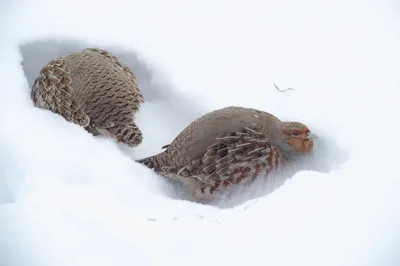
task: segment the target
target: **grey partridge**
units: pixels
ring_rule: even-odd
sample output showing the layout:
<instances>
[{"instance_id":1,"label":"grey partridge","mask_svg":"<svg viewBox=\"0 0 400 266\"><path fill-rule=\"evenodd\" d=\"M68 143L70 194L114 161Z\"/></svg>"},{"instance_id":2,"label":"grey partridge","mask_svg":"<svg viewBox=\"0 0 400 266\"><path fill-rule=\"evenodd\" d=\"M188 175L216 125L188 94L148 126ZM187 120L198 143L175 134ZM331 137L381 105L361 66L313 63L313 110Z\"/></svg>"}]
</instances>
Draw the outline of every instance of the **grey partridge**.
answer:
<instances>
[{"instance_id":1,"label":"grey partridge","mask_svg":"<svg viewBox=\"0 0 400 266\"><path fill-rule=\"evenodd\" d=\"M283 168L287 163L302 155L311 153L313 149L314 139L318 138L315 134L311 133L307 126L298 122L282 122L273 115L259 110L232 106L210 112L197 119L190 124L168 145L164 146L166 150L156 155L135 161L145 165L159 174L169 178L183 182L187 186L195 201L206 202L211 199L215 192L223 189L228 190L239 185L251 184L260 174L268 175Z\"/></svg>"},{"instance_id":2,"label":"grey partridge","mask_svg":"<svg viewBox=\"0 0 400 266\"><path fill-rule=\"evenodd\" d=\"M31 97L36 107L47 109L62 116L67 120L81 126L94 135L100 134L133 147L139 145L142 141L142 135L141 131L134 122L134 115L139 109L144 100L133 73L114 56L106 50L94 48L88 48L81 51L51 61L42 68L32 87Z\"/></svg>"}]
</instances>

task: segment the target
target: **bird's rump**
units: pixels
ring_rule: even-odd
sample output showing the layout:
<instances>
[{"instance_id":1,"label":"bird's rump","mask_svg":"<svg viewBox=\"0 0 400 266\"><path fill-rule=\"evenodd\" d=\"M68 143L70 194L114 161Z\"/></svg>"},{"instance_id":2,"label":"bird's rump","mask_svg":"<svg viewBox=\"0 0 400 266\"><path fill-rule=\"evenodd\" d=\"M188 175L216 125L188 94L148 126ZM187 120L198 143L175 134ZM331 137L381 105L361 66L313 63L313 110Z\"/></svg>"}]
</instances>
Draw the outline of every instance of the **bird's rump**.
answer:
<instances>
[{"instance_id":1,"label":"bird's rump","mask_svg":"<svg viewBox=\"0 0 400 266\"><path fill-rule=\"evenodd\" d=\"M120 63L116 57L104 50L91 48L85 50L80 53L75 53L62 58L73 77L71 84L81 100L85 102L84 109L91 119L92 123L100 127L104 124L111 122L117 122L127 116L131 116L135 110L136 112L140 105L144 100L136 82L135 77L131 71Z\"/></svg>"}]
</instances>

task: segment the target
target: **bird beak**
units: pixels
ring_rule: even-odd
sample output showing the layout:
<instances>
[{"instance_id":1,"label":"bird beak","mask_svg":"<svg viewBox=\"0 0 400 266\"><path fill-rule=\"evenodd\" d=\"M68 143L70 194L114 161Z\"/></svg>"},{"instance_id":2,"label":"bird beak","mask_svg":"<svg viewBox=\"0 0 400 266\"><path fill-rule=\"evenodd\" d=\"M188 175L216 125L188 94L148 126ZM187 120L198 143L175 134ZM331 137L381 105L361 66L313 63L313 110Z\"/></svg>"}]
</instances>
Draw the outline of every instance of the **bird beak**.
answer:
<instances>
[{"instance_id":1,"label":"bird beak","mask_svg":"<svg viewBox=\"0 0 400 266\"><path fill-rule=\"evenodd\" d=\"M305 139L312 140L320 138L316 135L316 134L309 132L307 138Z\"/></svg>"}]
</instances>

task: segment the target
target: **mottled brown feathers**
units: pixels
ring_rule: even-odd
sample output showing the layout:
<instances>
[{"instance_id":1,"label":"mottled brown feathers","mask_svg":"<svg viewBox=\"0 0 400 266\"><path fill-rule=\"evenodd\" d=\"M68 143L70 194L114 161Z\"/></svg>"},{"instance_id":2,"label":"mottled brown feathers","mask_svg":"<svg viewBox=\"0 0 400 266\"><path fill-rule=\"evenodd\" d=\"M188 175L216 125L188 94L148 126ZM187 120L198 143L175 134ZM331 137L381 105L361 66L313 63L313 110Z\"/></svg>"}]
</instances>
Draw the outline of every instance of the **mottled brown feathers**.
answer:
<instances>
[{"instance_id":1,"label":"mottled brown feathers","mask_svg":"<svg viewBox=\"0 0 400 266\"><path fill-rule=\"evenodd\" d=\"M121 64L117 58L105 50L93 48L89 48L51 61L43 67L33 85L31 96L35 106L50 110L61 115L68 121L78 124L94 135L101 134L135 147L142 142L142 133L133 121L135 112L137 112L144 99L136 82L134 74L125 66Z\"/></svg>"},{"instance_id":2,"label":"mottled brown feathers","mask_svg":"<svg viewBox=\"0 0 400 266\"><path fill-rule=\"evenodd\" d=\"M222 134L240 132L246 128L252 128L258 125L260 130L264 130L265 137L270 138L274 138L272 133L265 131L265 126L259 122L269 123L271 132L279 132L279 120L271 115L254 109L238 107L228 107L208 113L191 123L182 131L159 157L161 160L165 160L164 164L173 165L179 168L184 166L191 162L194 158L199 158L209 146L215 142L217 137Z\"/></svg>"},{"instance_id":3,"label":"mottled brown feathers","mask_svg":"<svg viewBox=\"0 0 400 266\"><path fill-rule=\"evenodd\" d=\"M286 150L288 143L283 140L281 129L282 122L270 114L254 109L238 107L227 107L209 113L194 121L183 130L169 145L165 145L166 150L156 155L138 161L162 175L185 183L195 199L200 201L209 199L219 189L229 189L236 186L252 182L260 174L268 174L272 171L278 170L294 155Z\"/></svg>"}]
</instances>

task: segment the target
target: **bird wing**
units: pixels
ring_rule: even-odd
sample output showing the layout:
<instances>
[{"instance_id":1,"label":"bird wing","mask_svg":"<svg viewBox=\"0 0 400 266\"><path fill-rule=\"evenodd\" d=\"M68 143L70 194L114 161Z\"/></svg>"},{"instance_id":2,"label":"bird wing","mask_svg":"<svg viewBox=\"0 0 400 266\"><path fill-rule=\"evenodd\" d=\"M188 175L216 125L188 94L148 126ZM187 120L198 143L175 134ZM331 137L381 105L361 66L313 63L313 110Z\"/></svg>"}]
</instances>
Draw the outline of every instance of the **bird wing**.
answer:
<instances>
[{"instance_id":1,"label":"bird wing","mask_svg":"<svg viewBox=\"0 0 400 266\"><path fill-rule=\"evenodd\" d=\"M216 138L222 136L227 136L231 134L242 133L245 128L253 128L260 125L259 118L259 112L253 109L237 107L228 107L208 113L192 122L172 141L164 152L158 155L159 166L172 166L179 169L187 165L191 162L202 157L206 152L209 146L216 142Z\"/></svg>"},{"instance_id":2,"label":"bird wing","mask_svg":"<svg viewBox=\"0 0 400 266\"><path fill-rule=\"evenodd\" d=\"M208 147L206 152L201 158L194 160L189 164L177 170L176 174L180 179L185 178L193 178L197 179L199 185L196 189L203 193L207 193L207 189L211 193L220 188L234 186L254 180L261 172L267 172L275 162L274 157L276 149L270 145L268 141L262 133L258 132L256 128L250 128L246 127L243 131L239 132L221 134L215 140L215 142ZM173 169L164 169L169 171L169 177Z\"/></svg>"},{"instance_id":3,"label":"bird wing","mask_svg":"<svg viewBox=\"0 0 400 266\"><path fill-rule=\"evenodd\" d=\"M83 109L83 102L76 94L71 85L72 83L71 72L64 60L64 58L59 58L59 59L51 61L42 68L33 85L31 95L35 105L41 108L48 109L63 116L68 121L70 121L82 126L85 127L90 124L90 119Z\"/></svg>"}]
</instances>

